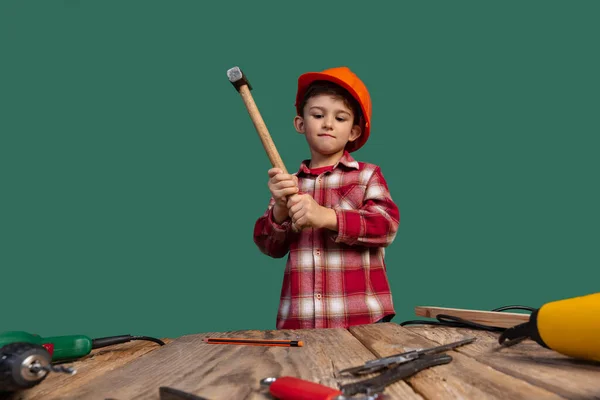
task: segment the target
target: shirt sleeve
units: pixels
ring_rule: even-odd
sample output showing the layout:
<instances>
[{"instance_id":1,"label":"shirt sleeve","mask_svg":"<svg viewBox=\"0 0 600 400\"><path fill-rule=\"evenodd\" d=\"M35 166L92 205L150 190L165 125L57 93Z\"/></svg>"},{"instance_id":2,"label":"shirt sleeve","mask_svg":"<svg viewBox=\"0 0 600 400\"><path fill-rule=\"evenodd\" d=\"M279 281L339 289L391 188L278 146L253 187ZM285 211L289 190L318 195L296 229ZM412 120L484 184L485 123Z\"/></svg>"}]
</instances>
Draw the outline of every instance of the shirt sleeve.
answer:
<instances>
[{"instance_id":1,"label":"shirt sleeve","mask_svg":"<svg viewBox=\"0 0 600 400\"><path fill-rule=\"evenodd\" d=\"M392 199L387 184L378 166L368 181L363 204L359 209L347 210L337 206L333 208L336 214L338 226L338 231L333 233L332 237L336 243L341 243L371 247L388 247L394 240L399 226L400 214L397 206Z\"/></svg>"},{"instance_id":2,"label":"shirt sleeve","mask_svg":"<svg viewBox=\"0 0 600 400\"><path fill-rule=\"evenodd\" d=\"M280 224L276 223L273 216L273 207L275 203L273 198L271 197L268 207L264 214L256 221L254 228L254 233L253 238L260 251L265 254L274 258L282 258L289 252L291 231L291 220L289 219Z\"/></svg>"}]
</instances>

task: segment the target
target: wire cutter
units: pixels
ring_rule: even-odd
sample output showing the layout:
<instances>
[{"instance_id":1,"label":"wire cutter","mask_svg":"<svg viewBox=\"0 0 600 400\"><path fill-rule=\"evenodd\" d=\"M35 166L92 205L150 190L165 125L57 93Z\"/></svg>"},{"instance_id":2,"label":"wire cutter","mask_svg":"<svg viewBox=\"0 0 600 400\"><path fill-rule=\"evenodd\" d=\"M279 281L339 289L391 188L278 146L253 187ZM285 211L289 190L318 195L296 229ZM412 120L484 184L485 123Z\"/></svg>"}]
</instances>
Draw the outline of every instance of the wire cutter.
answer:
<instances>
[{"instance_id":1,"label":"wire cutter","mask_svg":"<svg viewBox=\"0 0 600 400\"><path fill-rule=\"evenodd\" d=\"M272 396L280 400L382 400L386 398L384 394L386 387L398 381L409 377L424 369L438 365L446 364L452 361L452 357L445 354L439 355L428 355L412 362L400 365L390 369L375 377L356 382L341 385L336 389L319 384L292 377L268 378L261 380L261 385L268 386Z\"/></svg>"},{"instance_id":2,"label":"wire cutter","mask_svg":"<svg viewBox=\"0 0 600 400\"><path fill-rule=\"evenodd\" d=\"M390 356L368 361L362 365L345 369L338 371L341 374L362 375L371 374L396 365L402 364L424 358L426 356L441 353L473 342L477 339L474 336L466 339L430 348L409 351Z\"/></svg>"},{"instance_id":3,"label":"wire cutter","mask_svg":"<svg viewBox=\"0 0 600 400\"><path fill-rule=\"evenodd\" d=\"M386 387L398 381L409 377L427 368L452 362L452 357L445 354L426 354L421 357L413 359L409 362L399 364L372 378L365 379L361 381L340 385L338 389L326 386L313 382L290 376L276 378L272 377L265 378L260 381L261 387L268 388L270 393L275 399L282 400L382 400L386 398L384 394ZM209 400L199 396L168 387L160 387L160 400Z\"/></svg>"},{"instance_id":4,"label":"wire cutter","mask_svg":"<svg viewBox=\"0 0 600 400\"><path fill-rule=\"evenodd\" d=\"M337 371L341 374L349 374L357 376L369 374L384 370L380 375L355 382L339 385L339 390L313 382L290 376L265 378L260 381L261 386L268 389L273 397L280 400L380 400L385 399L384 391L386 387L398 381L408 378L425 369L436 366L451 363L452 357L442 352L444 352L475 341L474 337L430 348L410 351L369 361L359 366ZM209 400L202 397L176 389L162 386L159 390L161 400Z\"/></svg>"},{"instance_id":5,"label":"wire cutter","mask_svg":"<svg viewBox=\"0 0 600 400\"><path fill-rule=\"evenodd\" d=\"M384 370L380 375L355 382L339 385L339 389L332 388L289 376L278 378L269 377L261 380L261 385L269 388L271 395L279 400L301 400L305 399L318 400L380 400L385 398L384 392L386 387L398 381L408 378L425 369L436 366L451 363L452 357L442 352L473 342L477 339L473 337L467 339L431 348L411 351L366 362L363 365L342 370L338 373L348 373L354 375L364 375Z\"/></svg>"}]
</instances>

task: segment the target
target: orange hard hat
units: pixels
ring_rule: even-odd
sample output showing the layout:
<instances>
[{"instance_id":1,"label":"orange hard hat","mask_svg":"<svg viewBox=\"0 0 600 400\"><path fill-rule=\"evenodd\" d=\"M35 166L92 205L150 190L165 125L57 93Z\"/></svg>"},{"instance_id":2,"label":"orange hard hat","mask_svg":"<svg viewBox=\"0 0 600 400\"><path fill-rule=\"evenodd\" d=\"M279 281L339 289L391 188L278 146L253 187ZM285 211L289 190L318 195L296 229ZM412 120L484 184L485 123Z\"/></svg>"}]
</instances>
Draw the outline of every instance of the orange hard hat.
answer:
<instances>
[{"instance_id":1,"label":"orange hard hat","mask_svg":"<svg viewBox=\"0 0 600 400\"><path fill-rule=\"evenodd\" d=\"M363 116L360 123L362 133L360 137L353 142L349 142L346 148L349 152L355 151L362 147L369 137L372 107L370 95L364 83L347 67L344 66L327 69L319 72L309 72L301 75L298 79L298 87L295 105L299 116L303 112L299 108L305 93L309 85L313 82L319 80L324 80L332 82L339 85L348 91L357 101L361 108Z\"/></svg>"}]
</instances>

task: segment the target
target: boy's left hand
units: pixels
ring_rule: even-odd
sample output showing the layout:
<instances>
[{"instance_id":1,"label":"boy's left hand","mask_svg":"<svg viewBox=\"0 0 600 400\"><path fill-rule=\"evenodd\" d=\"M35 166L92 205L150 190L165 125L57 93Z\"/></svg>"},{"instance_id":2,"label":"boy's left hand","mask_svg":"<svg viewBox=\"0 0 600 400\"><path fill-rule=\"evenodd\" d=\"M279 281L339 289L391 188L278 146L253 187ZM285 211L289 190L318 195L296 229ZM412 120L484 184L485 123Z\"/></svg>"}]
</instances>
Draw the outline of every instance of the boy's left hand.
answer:
<instances>
[{"instance_id":1,"label":"boy's left hand","mask_svg":"<svg viewBox=\"0 0 600 400\"><path fill-rule=\"evenodd\" d=\"M309 228L323 228L329 226L329 221L332 217L335 218L335 213L331 209L321 206L315 201L311 195L307 194L297 194L292 196L288 199L287 206L289 210L289 215L292 221L298 229Z\"/></svg>"}]
</instances>

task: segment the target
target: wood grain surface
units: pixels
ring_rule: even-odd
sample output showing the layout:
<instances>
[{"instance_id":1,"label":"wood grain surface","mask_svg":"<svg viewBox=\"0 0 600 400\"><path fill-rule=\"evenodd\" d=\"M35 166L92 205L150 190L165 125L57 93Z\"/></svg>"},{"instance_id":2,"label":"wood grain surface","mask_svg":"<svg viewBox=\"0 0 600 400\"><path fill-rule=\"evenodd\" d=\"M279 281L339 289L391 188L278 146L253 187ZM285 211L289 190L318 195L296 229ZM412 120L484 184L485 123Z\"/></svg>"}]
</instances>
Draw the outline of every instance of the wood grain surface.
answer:
<instances>
[{"instance_id":1,"label":"wood grain surface","mask_svg":"<svg viewBox=\"0 0 600 400\"><path fill-rule=\"evenodd\" d=\"M455 351L473 358L479 362L507 374L570 399L600 399L600 363L576 360L542 347L533 341L528 340L507 348L498 349L498 334L496 333L466 329L441 329L419 326L414 326L409 328L412 332L428 339L437 344L456 340L465 336L476 335L479 339L471 345L460 348Z\"/></svg>"},{"instance_id":2,"label":"wood grain surface","mask_svg":"<svg viewBox=\"0 0 600 400\"><path fill-rule=\"evenodd\" d=\"M64 396L63 399L94 399L107 398L119 400L132 399L158 399L159 386L168 386L204 397L211 400L226 399L271 399L267 392L260 387L259 381L266 377L292 376L336 388L339 382L344 383L352 380L335 378L337 370L362 363L375 356L345 329L324 329L320 330L274 331L245 331L190 335L176 339L168 345L161 348L116 370L109 372ZM235 345L217 345L204 343L202 338L209 337L232 337L303 340L305 347L270 347ZM389 392L392 398L421 399L405 382L398 382Z\"/></svg>"},{"instance_id":3,"label":"wood grain surface","mask_svg":"<svg viewBox=\"0 0 600 400\"><path fill-rule=\"evenodd\" d=\"M265 388L260 388L260 380L266 377L292 376L336 388L340 385L369 377L351 378L337 374L339 370L360 365L367 361L411 350L436 346L475 336L476 341L445 353L452 356L452 362L424 370L407 379L388 386L385 392L386 400L399 399L419 400L440 399L551 399L600 400L600 364L575 360L544 348L531 341L522 342L512 347L500 349L497 344L498 334L468 329L421 325L399 326L393 322L340 329L211 332L184 336L174 339L163 339L167 344L161 347L151 342L134 342L95 350L88 356L72 364L79 371L73 376L54 373L36 387L2 399L15 400L53 400L96 399L100 400L159 399L159 388L165 385L210 399L273 400ZM269 347L238 345L208 344L202 340L207 337L231 337L300 340L304 341L304 347Z\"/></svg>"},{"instance_id":4,"label":"wood grain surface","mask_svg":"<svg viewBox=\"0 0 600 400\"><path fill-rule=\"evenodd\" d=\"M428 399L528 399L561 399L560 396L493 369L486 365L481 363L470 357L455 351L448 351L447 354L453 357L453 361L449 364L427 369L408 379L408 382L417 393ZM380 356L384 357L414 349L433 347L442 344L449 343L450 340L434 342L393 323L352 327L348 329L369 349ZM460 335L456 340L466 339L470 335ZM469 343L465 348L474 345Z\"/></svg>"}]
</instances>

